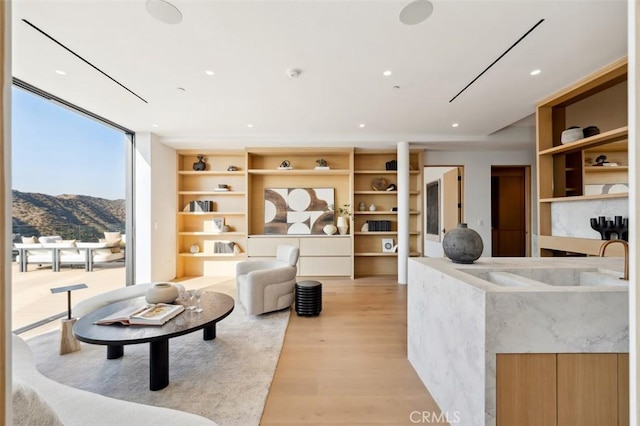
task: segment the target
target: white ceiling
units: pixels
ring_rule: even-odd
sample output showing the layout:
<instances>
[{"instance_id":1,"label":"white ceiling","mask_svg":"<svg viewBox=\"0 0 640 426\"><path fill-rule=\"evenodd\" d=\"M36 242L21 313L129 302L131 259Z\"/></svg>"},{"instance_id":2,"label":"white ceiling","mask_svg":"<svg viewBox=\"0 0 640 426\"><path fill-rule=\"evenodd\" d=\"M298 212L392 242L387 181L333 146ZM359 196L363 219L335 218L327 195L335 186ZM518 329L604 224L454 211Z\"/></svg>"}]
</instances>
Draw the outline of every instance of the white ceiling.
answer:
<instances>
[{"instance_id":1,"label":"white ceiling","mask_svg":"<svg viewBox=\"0 0 640 426\"><path fill-rule=\"evenodd\" d=\"M626 0L595 1L471 1L433 0L434 12L428 20L414 27L401 24L397 16L407 1L301 1L256 1L172 0L183 16L182 23L171 25L157 21L146 12L144 0L18 0L13 3L13 76L135 131L153 132L174 147L315 146L392 146L400 140L442 147L482 147L489 143L508 148L530 141L531 133L528 126L514 126L496 136L491 134L532 114L536 101L627 54ZM453 102L448 101L541 19L546 20ZM144 99L145 103L22 21L26 19ZM299 79L290 79L285 70L292 68L302 69ZM543 72L534 78L528 73L537 67ZM394 72L389 78L381 75L386 69ZM66 76L57 75L54 70L65 70ZM214 70L215 76L206 76L205 70Z\"/></svg>"}]
</instances>

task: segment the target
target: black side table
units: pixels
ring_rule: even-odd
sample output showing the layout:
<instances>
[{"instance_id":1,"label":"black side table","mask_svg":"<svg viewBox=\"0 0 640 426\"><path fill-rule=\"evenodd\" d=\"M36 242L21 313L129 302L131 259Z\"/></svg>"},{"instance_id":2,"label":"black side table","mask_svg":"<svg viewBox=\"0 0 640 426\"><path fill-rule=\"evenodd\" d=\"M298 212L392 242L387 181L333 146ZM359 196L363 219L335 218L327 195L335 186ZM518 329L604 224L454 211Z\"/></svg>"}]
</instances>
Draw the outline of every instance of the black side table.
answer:
<instances>
[{"instance_id":1,"label":"black side table","mask_svg":"<svg viewBox=\"0 0 640 426\"><path fill-rule=\"evenodd\" d=\"M318 316L322 310L322 285L319 281L309 280L302 281L295 284L295 311L300 316Z\"/></svg>"}]
</instances>

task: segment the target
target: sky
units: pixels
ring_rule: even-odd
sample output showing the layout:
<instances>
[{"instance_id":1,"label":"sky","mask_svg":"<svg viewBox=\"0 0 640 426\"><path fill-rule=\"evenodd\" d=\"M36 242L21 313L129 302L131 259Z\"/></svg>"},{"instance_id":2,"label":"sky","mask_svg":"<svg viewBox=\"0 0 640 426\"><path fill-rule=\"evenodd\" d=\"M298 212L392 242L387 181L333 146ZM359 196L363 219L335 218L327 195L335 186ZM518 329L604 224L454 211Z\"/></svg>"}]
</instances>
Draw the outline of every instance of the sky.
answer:
<instances>
[{"instance_id":1,"label":"sky","mask_svg":"<svg viewBox=\"0 0 640 426\"><path fill-rule=\"evenodd\" d=\"M34 192L52 195L69 194L85 195L113 200L125 198L126 171L125 166L127 141L123 133L19 88L12 86L12 189L24 192Z\"/></svg>"}]
</instances>

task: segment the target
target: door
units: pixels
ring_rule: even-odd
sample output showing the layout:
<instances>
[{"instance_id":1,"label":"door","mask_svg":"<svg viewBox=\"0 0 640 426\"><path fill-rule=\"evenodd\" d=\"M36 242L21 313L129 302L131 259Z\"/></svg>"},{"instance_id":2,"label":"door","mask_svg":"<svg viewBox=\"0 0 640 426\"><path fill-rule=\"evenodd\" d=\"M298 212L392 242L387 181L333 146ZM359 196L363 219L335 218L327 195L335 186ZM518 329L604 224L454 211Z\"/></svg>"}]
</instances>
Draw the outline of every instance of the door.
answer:
<instances>
[{"instance_id":1,"label":"door","mask_svg":"<svg viewBox=\"0 0 640 426\"><path fill-rule=\"evenodd\" d=\"M442 192L443 204L443 225L442 234L451 229L455 228L457 224L461 222L461 177L460 168L457 167L443 174L443 188Z\"/></svg>"},{"instance_id":2,"label":"door","mask_svg":"<svg viewBox=\"0 0 640 426\"><path fill-rule=\"evenodd\" d=\"M520 257L527 256L530 245L528 243L528 209L530 194L528 187L527 166L513 166L497 167L492 167L491 186L492 257Z\"/></svg>"}]
</instances>

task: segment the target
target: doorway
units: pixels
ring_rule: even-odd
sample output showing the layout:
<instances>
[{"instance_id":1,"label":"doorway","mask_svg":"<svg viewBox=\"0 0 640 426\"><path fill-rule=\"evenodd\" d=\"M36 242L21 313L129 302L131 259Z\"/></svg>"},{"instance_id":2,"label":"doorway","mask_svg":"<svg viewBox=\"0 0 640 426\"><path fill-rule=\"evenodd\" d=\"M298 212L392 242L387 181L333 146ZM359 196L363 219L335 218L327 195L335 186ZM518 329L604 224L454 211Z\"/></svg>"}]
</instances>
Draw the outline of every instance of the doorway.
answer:
<instances>
[{"instance_id":1,"label":"doorway","mask_svg":"<svg viewBox=\"0 0 640 426\"><path fill-rule=\"evenodd\" d=\"M447 231L456 227L457 223L463 222L464 214L463 198L464 190L464 166L424 166L423 177L425 182L424 213L425 211L423 228L425 232L424 237L424 256L429 257L444 257L441 241Z\"/></svg>"},{"instance_id":2,"label":"doorway","mask_svg":"<svg viewBox=\"0 0 640 426\"><path fill-rule=\"evenodd\" d=\"M491 215L492 237L492 257L523 257L531 255L530 229L530 208L531 204L530 177L530 166L491 166Z\"/></svg>"}]
</instances>

